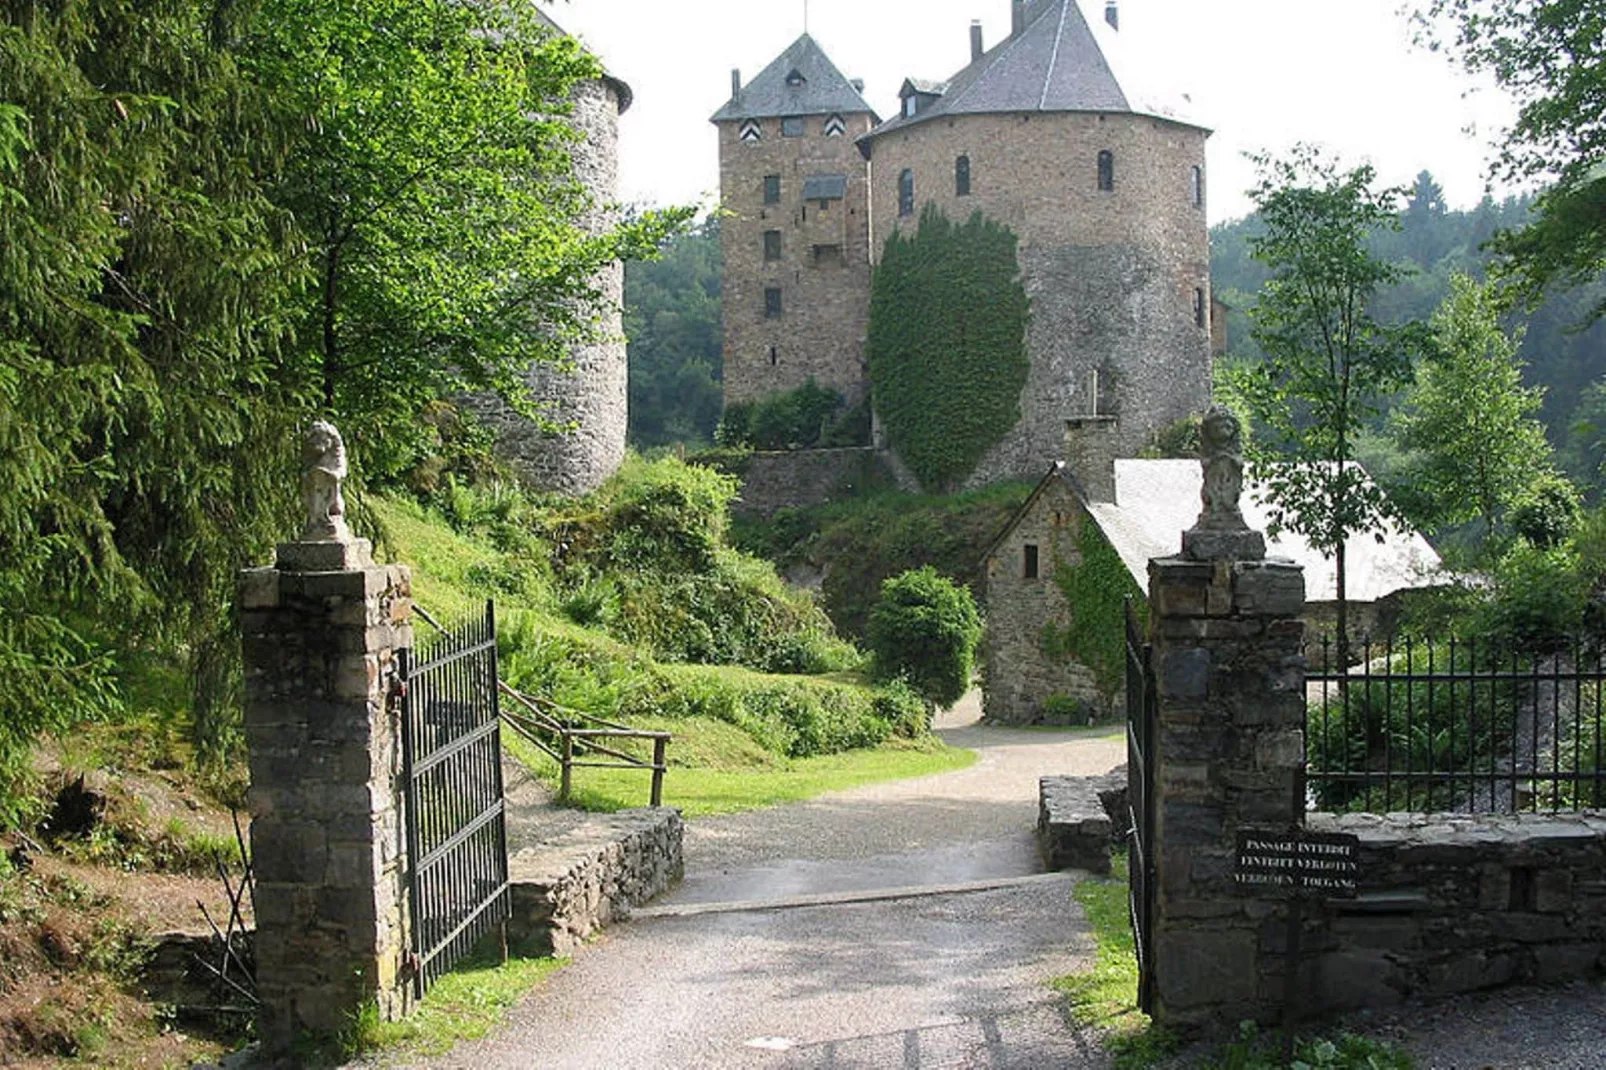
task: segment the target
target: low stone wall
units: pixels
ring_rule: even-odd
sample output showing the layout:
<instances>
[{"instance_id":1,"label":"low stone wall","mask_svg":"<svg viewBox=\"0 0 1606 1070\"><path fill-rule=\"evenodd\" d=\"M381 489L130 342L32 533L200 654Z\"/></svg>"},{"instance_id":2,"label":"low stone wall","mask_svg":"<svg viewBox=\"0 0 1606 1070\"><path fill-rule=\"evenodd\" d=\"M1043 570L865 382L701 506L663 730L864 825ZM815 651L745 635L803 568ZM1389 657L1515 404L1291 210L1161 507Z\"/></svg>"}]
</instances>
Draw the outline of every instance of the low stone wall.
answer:
<instances>
[{"instance_id":1,"label":"low stone wall","mask_svg":"<svg viewBox=\"0 0 1606 1070\"><path fill-rule=\"evenodd\" d=\"M739 501L733 506L737 512L768 517L781 509L821 505L854 495L870 488L899 486L898 479L883 453L872 448L852 448L753 453L744 459L741 472L742 484Z\"/></svg>"},{"instance_id":2,"label":"low stone wall","mask_svg":"<svg viewBox=\"0 0 1606 1070\"><path fill-rule=\"evenodd\" d=\"M549 840L518 849L510 857L513 915L509 928L509 943L525 954L568 955L589 936L669 888L683 876L682 846L684 826L679 811L667 808L648 808L592 817Z\"/></svg>"},{"instance_id":3,"label":"low stone wall","mask_svg":"<svg viewBox=\"0 0 1606 1070\"><path fill-rule=\"evenodd\" d=\"M1109 874L1113 824L1101 800L1101 791L1107 788L1106 777L1047 776L1040 779L1040 803L1037 830L1038 845L1045 864L1050 870L1079 869L1099 874Z\"/></svg>"},{"instance_id":4,"label":"low stone wall","mask_svg":"<svg viewBox=\"0 0 1606 1070\"><path fill-rule=\"evenodd\" d=\"M1394 1004L1406 999L1440 996L1519 982L1551 982L1590 977L1606 970L1606 815L1311 815L1307 823L1311 831L1353 833L1360 841L1360 894L1355 900L1330 900L1308 912L1306 973L1311 1006L1331 1011ZM1262 938L1282 947L1281 924L1267 926Z\"/></svg>"}]
</instances>

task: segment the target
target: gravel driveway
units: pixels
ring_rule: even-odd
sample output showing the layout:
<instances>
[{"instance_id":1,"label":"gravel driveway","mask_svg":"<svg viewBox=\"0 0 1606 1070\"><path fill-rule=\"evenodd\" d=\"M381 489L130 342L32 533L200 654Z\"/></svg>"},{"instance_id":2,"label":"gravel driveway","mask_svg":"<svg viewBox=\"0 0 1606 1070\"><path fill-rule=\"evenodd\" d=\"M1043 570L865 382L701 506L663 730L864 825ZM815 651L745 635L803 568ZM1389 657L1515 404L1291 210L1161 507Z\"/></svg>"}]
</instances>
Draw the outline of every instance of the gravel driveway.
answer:
<instances>
[{"instance_id":1,"label":"gravel driveway","mask_svg":"<svg viewBox=\"0 0 1606 1070\"><path fill-rule=\"evenodd\" d=\"M1032 839L1039 775L1107 771L1125 758L1118 735L981 728L969 704L938 725L951 743L976 749L981 758L968 769L837 793L801 804L691 822L686 835L686 882L644 916L611 931L525 1000L498 1033L419 1066L653 1070L744 1068L1103 1068L1109 1063L1094 1037L1067 1022L1061 999L1044 982L1083 966L1092 947L1068 874L1041 874ZM822 896L847 901L754 908L754 902ZM956 893L941 888L967 882L982 889Z\"/></svg>"}]
</instances>

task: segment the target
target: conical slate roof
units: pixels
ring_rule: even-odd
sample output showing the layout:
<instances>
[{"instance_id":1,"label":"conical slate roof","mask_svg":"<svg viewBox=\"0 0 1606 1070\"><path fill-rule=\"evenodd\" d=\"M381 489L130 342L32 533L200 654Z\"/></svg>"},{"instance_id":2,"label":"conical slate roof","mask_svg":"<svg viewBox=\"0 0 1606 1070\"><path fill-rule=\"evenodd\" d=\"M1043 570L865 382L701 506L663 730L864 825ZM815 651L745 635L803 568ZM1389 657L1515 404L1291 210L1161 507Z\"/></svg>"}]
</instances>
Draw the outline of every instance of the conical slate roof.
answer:
<instances>
[{"instance_id":1,"label":"conical slate roof","mask_svg":"<svg viewBox=\"0 0 1606 1070\"><path fill-rule=\"evenodd\" d=\"M629 109L633 102L633 91L627 82L604 70L601 80L613 89L618 101L618 110L621 115ZM557 34L566 37L573 36L537 6L534 13L538 21Z\"/></svg>"},{"instance_id":2,"label":"conical slate roof","mask_svg":"<svg viewBox=\"0 0 1606 1070\"><path fill-rule=\"evenodd\" d=\"M1164 92L1131 61L1117 32L1101 18L1087 19L1077 0L1035 0L1027 6L1025 29L994 47L949 80L940 98L922 107L915 116L893 118L862 137L866 140L938 117L971 114L1054 112L1134 113L1157 116L1195 125L1186 118L1186 99Z\"/></svg>"},{"instance_id":3,"label":"conical slate roof","mask_svg":"<svg viewBox=\"0 0 1606 1070\"><path fill-rule=\"evenodd\" d=\"M711 117L714 123L749 119L813 115L874 113L861 94L830 60L812 37L805 33Z\"/></svg>"}]
</instances>

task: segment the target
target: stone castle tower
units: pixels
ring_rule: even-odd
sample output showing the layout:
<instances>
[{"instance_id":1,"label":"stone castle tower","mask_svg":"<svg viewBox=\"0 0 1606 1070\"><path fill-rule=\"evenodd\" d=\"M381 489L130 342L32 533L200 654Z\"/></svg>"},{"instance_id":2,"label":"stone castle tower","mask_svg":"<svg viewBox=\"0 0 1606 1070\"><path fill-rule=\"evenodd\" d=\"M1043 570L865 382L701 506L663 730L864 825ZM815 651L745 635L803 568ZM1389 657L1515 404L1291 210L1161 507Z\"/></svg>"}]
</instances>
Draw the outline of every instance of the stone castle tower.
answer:
<instances>
[{"instance_id":1,"label":"stone castle tower","mask_svg":"<svg viewBox=\"0 0 1606 1070\"><path fill-rule=\"evenodd\" d=\"M745 87L733 71L731 100L712 117L719 130L724 256L724 380L727 405L801 387L811 378L857 402L865 393L864 342L868 321L870 272L869 167L855 142L878 121L856 85L845 77L806 33Z\"/></svg>"},{"instance_id":2,"label":"stone castle tower","mask_svg":"<svg viewBox=\"0 0 1606 1070\"><path fill-rule=\"evenodd\" d=\"M594 282L603 299L596 340L571 348L572 366L565 371L543 363L531 366L526 375L531 395L553 421L574 427L563 435L547 435L493 397L476 396L468 401L476 415L497 433L497 453L513 467L523 482L539 490L578 495L593 490L618 470L625 457L628 414L628 365L623 323L623 263L609 265ZM617 223L619 118L630 106L634 97L628 84L606 73L601 78L574 86L571 113L565 119L582 137L570 147L573 177L590 194L591 206L582 223L595 233L607 230ZM556 34L566 32L539 10L535 14Z\"/></svg>"},{"instance_id":3,"label":"stone castle tower","mask_svg":"<svg viewBox=\"0 0 1606 1070\"><path fill-rule=\"evenodd\" d=\"M1011 0L1011 35L988 49L979 24L970 26L971 63L943 83L909 78L900 89L900 114L858 136L857 144L869 166L870 211L847 219L855 234L843 242L865 241L873 261L895 229L914 227L927 203L960 222L978 210L1018 235L1020 270L1033 308L1026 342L1031 368L1021 399L1022 420L980 464L969 485L1009 478L1037 478L1064 453L1068 419L1099 440L1080 446L1105 455L1136 456L1156 430L1209 406L1211 370L1209 246L1205 206L1205 130L1148 85L1123 51L1114 1L1096 19L1085 16L1081 0ZM766 344L780 353L820 330L844 331L849 318L836 310L863 308L842 297L837 307L783 306L782 316L766 321L760 291L782 277L762 261L762 222L726 229L726 401L789 389L801 381L761 366ZM744 113L738 96L715 118L721 125L722 188L727 208L749 213L763 166L739 137ZM764 99L760 147L791 115L784 94ZM851 369L844 363L816 377L842 390ZM752 86L779 69L783 85L791 64L784 55ZM807 37L787 53L819 50ZM748 320L772 331L756 338ZM864 320L851 320L862 338Z\"/></svg>"}]
</instances>

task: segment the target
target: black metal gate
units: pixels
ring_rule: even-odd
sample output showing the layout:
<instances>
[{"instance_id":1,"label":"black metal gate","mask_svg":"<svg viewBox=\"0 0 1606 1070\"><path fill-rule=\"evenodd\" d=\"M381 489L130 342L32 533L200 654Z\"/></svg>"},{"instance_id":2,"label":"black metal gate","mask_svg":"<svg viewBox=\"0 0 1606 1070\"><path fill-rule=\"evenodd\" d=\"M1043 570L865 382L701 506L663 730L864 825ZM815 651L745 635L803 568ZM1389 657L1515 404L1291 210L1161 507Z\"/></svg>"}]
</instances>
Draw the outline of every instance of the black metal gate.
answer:
<instances>
[{"instance_id":1,"label":"black metal gate","mask_svg":"<svg viewBox=\"0 0 1606 1070\"><path fill-rule=\"evenodd\" d=\"M1129 906L1139 969L1138 1002L1142 1011L1152 1014L1154 985L1151 924L1155 890L1152 834L1155 822L1155 801L1153 789L1153 766L1157 713L1149 646L1130 598L1126 602L1126 679L1128 762L1128 797L1130 814L1129 849Z\"/></svg>"},{"instance_id":2,"label":"black metal gate","mask_svg":"<svg viewBox=\"0 0 1606 1070\"><path fill-rule=\"evenodd\" d=\"M486 934L507 921L510 907L499 719L494 606L488 602L483 617L470 620L412 652L401 652L404 815L409 864L410 912L416 995L421 996Z\"/></svg>"}]
</instances>

